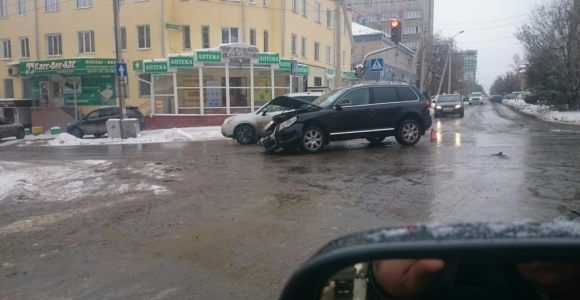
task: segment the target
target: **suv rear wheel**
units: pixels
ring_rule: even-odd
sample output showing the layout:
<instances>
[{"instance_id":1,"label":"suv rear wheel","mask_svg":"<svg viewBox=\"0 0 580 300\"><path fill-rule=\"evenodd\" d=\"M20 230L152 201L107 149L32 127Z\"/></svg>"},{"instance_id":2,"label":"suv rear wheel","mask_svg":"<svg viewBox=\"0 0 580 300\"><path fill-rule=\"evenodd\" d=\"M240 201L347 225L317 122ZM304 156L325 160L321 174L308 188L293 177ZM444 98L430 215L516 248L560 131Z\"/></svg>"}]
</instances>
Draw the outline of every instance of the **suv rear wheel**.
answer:
<instances>
[{"instance_id":1,"label":"suv rear wheel","mask_svg":"<svg viewBox=\"0 0 580 300\"><path fill-rule=\"evenodd\" d=\"M316 153L322 151L326 143L326 139L324 131L319 128L315 126L308 126L303 132L303 133L300 145L301 150L305 153L311 154Z\"/></svg>"},{"instance_id":2,"label":"suv rear wheel","mask_svg":"<svg viewBox=\"0 0 580 300\"><path fill-rule=\"evenodd\" d=\"M395 137L398 143L404 146L410 146L414 145L418 143L421 137L420 126L418 122L412 119L409 119L402 122L397 129Z\"/></svg>"}]
</instances>

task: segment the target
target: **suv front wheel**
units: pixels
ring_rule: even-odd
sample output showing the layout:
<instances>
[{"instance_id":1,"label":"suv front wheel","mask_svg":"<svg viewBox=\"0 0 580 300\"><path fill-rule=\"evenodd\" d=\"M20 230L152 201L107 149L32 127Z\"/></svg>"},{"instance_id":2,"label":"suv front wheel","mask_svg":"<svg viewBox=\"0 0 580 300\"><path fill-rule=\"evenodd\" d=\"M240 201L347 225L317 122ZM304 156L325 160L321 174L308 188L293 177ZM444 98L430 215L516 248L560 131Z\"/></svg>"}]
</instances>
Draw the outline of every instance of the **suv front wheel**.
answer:
<instances>
[{"instance_id":1,"label":"suv front wheel","mask_svg":"<svg viewBox=\"0 0 580 300\"><path fill-rule=\"evenodd\" d=\"M315 126L308 126L303 132L303 133L300 145L301 150L305 153L311 154L316 153L322 151L326 143L326 139L324 131L319 128Z\"/></svg>"},{"instance_id":2,"label":"suv front wheel","mask_svg":"<svg viewBox=\"0 0 580 300\"><path fill-rule=\"evenodd\" d=\"M417 144L421 138L420 127L419 123L413 119L409 119L402 122L398 128L395 137L398 143L404 146L411 146Z\"/></svg>"}]
</instances>

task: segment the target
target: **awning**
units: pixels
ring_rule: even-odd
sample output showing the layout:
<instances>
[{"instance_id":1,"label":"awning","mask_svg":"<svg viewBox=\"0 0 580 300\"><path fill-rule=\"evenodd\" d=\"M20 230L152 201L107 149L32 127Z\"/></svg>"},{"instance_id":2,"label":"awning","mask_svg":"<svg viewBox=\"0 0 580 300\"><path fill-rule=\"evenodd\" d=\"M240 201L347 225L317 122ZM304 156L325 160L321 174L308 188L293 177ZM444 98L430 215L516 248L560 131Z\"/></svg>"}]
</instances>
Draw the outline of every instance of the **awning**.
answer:
<instances>
[{"instance_id":1,"label":"awning","mask_svg":"<svg viewBox=\"0 0 580 300\"><path fill-rule=\"evenodd\" d=\"M19 74L26 77L37 76L42 76L58 74L77 74L81 75L84 74L107 73L115 73L115 66L116 60L107 58L78 58L74 59L63 59L47 60L27 62L19 62Z\"/></svg>"}]
</instances>

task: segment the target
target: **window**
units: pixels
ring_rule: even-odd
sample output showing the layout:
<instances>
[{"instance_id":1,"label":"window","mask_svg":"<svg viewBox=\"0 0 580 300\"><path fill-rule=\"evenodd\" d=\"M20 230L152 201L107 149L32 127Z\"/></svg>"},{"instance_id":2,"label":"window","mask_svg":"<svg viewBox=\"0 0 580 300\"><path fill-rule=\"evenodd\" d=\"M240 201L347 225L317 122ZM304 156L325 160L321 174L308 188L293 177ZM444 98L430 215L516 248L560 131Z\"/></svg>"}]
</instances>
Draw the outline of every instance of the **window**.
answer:
<instances>
[{"instance_id":1,"label":"window","mask_svg":"<svg viewBox=\"0 0 580 300\"><path fill-rule=\"evenodd\" d=\"M148 83L143 82L139 80L139 97L146 97L151 95L151 85ZM143 74L139 74L140 79L142 79L146 81L151 82L151 75L150 73L147 73Z\"/></svg>"},{"instance_id":2,"label":"window","mask_svg":"<svg viewBox=\"0 0 580 300\"><path fill-rule=\"evenodd\" d=\"M397 102L398 100L397 93L394 87L376 87L378 88L373 88L374 99L374 103L384 103Z\"/></svg>"},{"instance_id":3,"label":"window","mask_svg":"<svg viewBox=\"0 0 580 300\"><path fill-rule=\"evenodd\" d=\"M205 25L201 27L202 35L202 48L210 48L210 41L209 30L209 26Z\"/></svg>"},{"instance_id":4,"label":"window","mask_svg":"<svg viewBox=\"0 0 580 300\"><path fill-rule=\"evenodd\" d=\"M305 17L307 17L307 0L302 0L302 15Z\"/></svg>"},{"instance_id":5,"label":"window","mask_svg":"<svg viewBox=\"0 0 580 300\"><path fill-rule=\"evenodd\" d=\"M320 43L316 42L314 44L314 57L315 61L320 61Z\"/></svg>"},{"instance_id":6,"label":"window","mask_svg":"<svg viewBox=\"0 0 580 300\"><path fill-rule=\"evenodd\" d=\"M331 10L327 10L327 27L332 28L332 12Z\"/></svg>"},{"instance_id":7,"label":"window","mask_svg":"<svg viewBox=\"0 0 580 300\"><path fill-rule=\"evenodd\" d=\"M267 2L270 0L263 0L263 6L267 7L269 3Z\"/></svg>"},{"instance_id":8,"label":"window","mask_svg":"<svg viewBox=\"0 0 580 300\"><path fill-rule=\"evenodd\" d=\"M13 79L4 79L4 98L14 98L14 92Z\"/></svg>"},{"instance_id":9,"label":"window","mask_svg":"<svg viewBox=\"0 0 580 300\"><path fill-rule=\"evenodd\" d=\"M413 26L411 27L403 27L403 35L414 34L421 33L421 27L419 26Z\"/></svg>"},{"instance_id":10,"label":"window","mask_svg":"<svg viewBox=\"0 0 580 300\"><path fill-rule=\"evenodd\" d=\"M295 34L292 34L291 39L291 54L293 55L297 55L297 37Z\"/></svg>"},{"instance_id":11,"label":"window","mask_svg":"<svg viewBox=\"0 0 580 300\"><path fill-rule=\"evenodd\" d=\"M10 59L12 58L11 53L11 42L9 39L6 39L2 40L2 59Z\"/></svg>"},{"instance_id":12,"label":"window","mask_svg":"<svg viewBox=\"0 0 580 300\"><path fill-rule=\"evenodd\" d=\"M256 4L255 0L249 0L248 2L251 4Z\"/></svg>"},{"instance_id":13,"label":"window","mask_svg":"<svg viewBox=\"0 0 580 300\"><path fill-rule=\"evenodd\" d=\"M420 18L422 17L421 11L417 11L419 10L415 11L407 11L403 12L403 19L407 19Z\"/></svg>"},{"instance_id":14,"label":"window","mask_svg":"<svg viewBox=\"0 0 580 300\"><path fill-rule=\"evenodd\" d=\"M4 18L8 17L8 6L7 1L9 0L0 0L0 18Z\"/></svg>"},{"instance_id":15,"label":"window","mask_svg":"<svg viewBox=\"0 0 580 300\"><path fill-rule=\"evenodd\" d=\"M348 99L350 103L350 105L363 105L370 104L369 89L367 88L360 88L351 91L346 94L341 98L344 99Z\"/></svg>"},{"instance_id":16,"label":"window","mask_svg":"<svg viewBox=\"0 0 580 300\"><path fill-rule=\"evenodd\" d=\"M299 11L298 10L298 0L292 0L292 10L295 12Z\"/></svg>"},{"instance_id":17,"label":"window","mask_svg":"<svg viewBox=\"0 0 580 300\"><path fill-rule=\"evenodd\" d=\"M239 42L238 35L238 28L228 27L223 27L222 30L222 43L235 43Z\"/></svg>"},{"instance_id":18,"label":"window","mask_svg":"<svg viewBox=\"0 0 580 300\"><path fill-rule=\"evenodd\" d=\"M306 52L307 47L306 42L307 44L307 39L304 37L302 37L301 40L301 55L304 59L306 56L307 50Z\"/></svg>"},{"instance_id":19,"label":"window","mask_svg":"<svg viewBox=\"0 0 580 300\"><path fill-rule=\"evenodd\" d=\"M32 80L29 78L22 78L21 81L22 95L24 99L30 99L33 97L32 88Z\"/></svg>"},{"instance_id":20,"label":"window","mask_svg":"<svg viewBox=\"0 0 580 300\"><path fill-rule=\"evenodd\" d=\"M264 41L264 45L263 50L264 52L268 52L269 50L269 35L267 30L264 30L263 37Z\"/></svg>"},{"instance_id":21,"label":"window","mask_svg":"<svg viewBox=\"0 0 580 300\"><path fill-rule=\"evenodd\" d=\"M365 0L365 7L371 7L372 5L372 0Z\"/></svg>"},{"instance_id":22,"label":"window","mask_svg":"<svg viewBox=\"0 0 580 300\"><path fill-rule=\"evenodd\" d=\"M411 88L403 87L398 87L396 88L399 96L400 101L415 101L419 99L417 95L415 93Z\"/></svg>"},{"instance_id":23,"label":"window","mask_svg":"<svg viewBox=\"0 0 580 300\"><path fill-rule=\"evenodd\" d=\"M19 37L20 51L20 57L23 58L29 58L30 56L29 45L29 41L28 37L21 37L20 39Z\"/></svg>"},{"instance_id":24,"label":"window","mask_svg":"<svg viewBox=\"0 0 580 300\"><path fill-rule=\"evenodd\" d=\"M417 49L418 49L418 42L411 42L407 43L404 43L403 45L409 48L414 50Z\"/></svg>"},{"instance_id":25,"label":"window","mask_svg":"<svg viewBox=\"0 0 580 300\"><path fill-rule=\"evenodd\" d=\"M26 1L28 0L18 0L17 4L18 6L18 15L26 15Z\"/></svg>"},{"instance_id":26,"label":"window","mask_svg":"<svg viewBox=\"0 0 580 300\"><path fill-rule=\"evenodd\" d=\"M256 29L252 28L250 30L250 44L254 46L257 46L256 37Z\"/></svg>"},{"instance_id":27,"label":"window","mask_svg":"<svg viewBox=\"0 0 580 300\"><path fill-rule=\"evenodd\" d=\"M47 56L55 56L62 55L62 39L61 34L52 34L46 36L46 40Z\"/></svg>"},{"instance_id":28,"label":"window","mask_svg":"<svg viewBox=\"0 0 580 300\"><path fill-rule=\"evenodd\" d=\"M127 40L126 29L125 27L121 27L120 29L121 35L121 49L123 50L127 50ZM115 31L113 28L113 39L115 39ZM115 40L113 43L113 50L115 46Z\"/></svg>"},{"instance_id":29,"label":"window","mask_svg":"<svg viewBox=\"0 0 580 300\"><path fill-rule=\"evenodd\" d=\"M138 49L147 49L151 48L150 31L150 26L148 25L143 25L141 26L137 26L138 36Z\"/></svg>"},{"instance_id":30,"label":"window","mask_svg":"<svg viewBox=\"0 0 580 300\"><path fill-rule=\"evenodd\" d=\"M369 23L377 22L378 20L378 15L370 15L365 18L367 19Z\"/></svg>"},{"instance_id":31,"label":"window","mask_svg":"<svg viewBox=\"0 0 580 300\"><path fill-rule=\"evenodd\" d=\"M89 8L93 6L93 1L91 0L76 0L76 7L77 9L82 8Z\"/></svg>"},{"instance_id":32,"label":"window","mask_svg":"<svg viewBox=\"0 0 580 300\"><path fill-rule=\"evenodd\" d=\"M326 63L329 64L331 63L332 57L332 53L331 48L330 46L326 46Z\"/></svg>"},{"instance_id":33,"label":"window","mask_svg":"<svg viewBox=\"0 0 580 300\"><path fill-rule=\"evenodd\" d=\"M77 33L78 41L78 53L94 53L95 51L95 44L94 31L82 31Z\"/></svg>"},{"instance_id":34,"label":"window","mask_svg":"<svg viewBox=\"0 0 580 300\"><path fill-rule=\"evenodd\" d=\"M314 77L314 86L321 86L322 84L322 78L320 77Z\"/></svg>"},{"instance_id":35,"label":"window","mask_svg":"<svg viewBox=\"0 0 580 300\"><path fill-rule=\"evenodd\" d=\"M191 49L191 37L190 26L188 25L184 25L182 26L183 42L183 48L186 49Z\"/></svg>"},{"instance_id":36,"label":"window","mask_svg":"<svg viewBox=\"0 0 580 300\"><path fill-rule=\"evenodd\" d=\"M45 12L50 12L59 11L60 9L60 0L44 0L44 4Z\"/></svg>"},{"instance_id":37,"label":"window","mask_svg":"<svg viewBox=\"0 0 580 300\"><path fill-rule=\"evenodd\" d=\"M319 23L321 22L321 4L319 2L315 2L315 21Z\"/></svg>"}]
</instances>

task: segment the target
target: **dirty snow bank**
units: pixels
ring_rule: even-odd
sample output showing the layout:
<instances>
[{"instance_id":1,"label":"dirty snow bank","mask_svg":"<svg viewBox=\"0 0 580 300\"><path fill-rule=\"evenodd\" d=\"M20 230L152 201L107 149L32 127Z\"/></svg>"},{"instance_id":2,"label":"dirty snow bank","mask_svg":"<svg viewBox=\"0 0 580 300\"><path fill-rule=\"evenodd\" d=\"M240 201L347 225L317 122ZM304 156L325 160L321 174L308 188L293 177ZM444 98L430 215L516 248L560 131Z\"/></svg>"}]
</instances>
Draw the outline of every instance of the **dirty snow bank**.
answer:
<instances>
[{"instance_id":1,"label":"dirty snow bank","mask_svg":"<svg viewBox=\"0 0 580 300\"><path fill-rule=\"evenodd\" d=\"M527 114L532 115L544 120L549 121L564 122L569 123L580 124L580 111L576 111L562 112L552 110L549 106L543 105L534 105L526 103L522 100L503 100L504 104L515 108Z\"/></svg>"},{"instance_id":2,"label":"dirty snow bank","mask_svg":"<svg viewBox=\"0 0 580 300\"><path fill-rule=\"evenodd\" d=\"M111 138L92 138L90 135L82 139L79 139L67 133L60 133L55 139L48 142L46 146L66 146L89 145L101 145L124 144L162 143L167 142L193 141L208 140L214 140L225 139L221 133L221 127L217 126L213 126L211 127L202 127L176 128L165 130L156 130L144 131L139 134L137 138L129 138L124 140Z\"/></svg>"}]
</instances>

